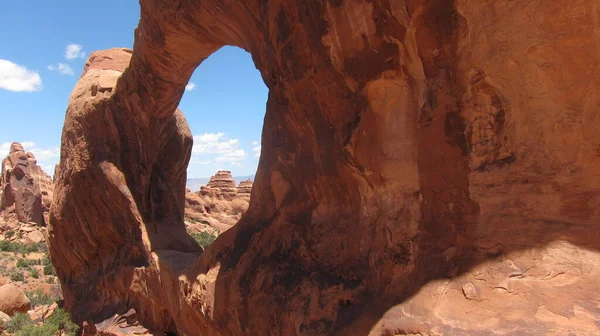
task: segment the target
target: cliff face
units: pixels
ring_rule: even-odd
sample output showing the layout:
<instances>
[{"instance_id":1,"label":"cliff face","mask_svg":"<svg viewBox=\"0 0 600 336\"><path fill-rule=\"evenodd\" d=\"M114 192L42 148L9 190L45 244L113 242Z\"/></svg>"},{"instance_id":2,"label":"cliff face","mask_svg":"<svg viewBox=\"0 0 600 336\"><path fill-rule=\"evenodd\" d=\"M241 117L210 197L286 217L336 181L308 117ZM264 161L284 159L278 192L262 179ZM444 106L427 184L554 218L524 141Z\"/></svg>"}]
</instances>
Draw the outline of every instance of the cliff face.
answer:
<instances>
[{"instance_id":1,"label":"cliff face","mask_svg":"<svg viewBox=\"0 0 600 336\"><path fill-rule=\"evenodd\" d=\"M142 0L134 51L115 50L93 53L70 99L62 139L62 150L49 231L52 259L62 283L66 306L77 320L98 321L133 307L144 324L156 330L175 330L184 335L253 335L388 334L417 333L471 335L493 333L596 333L599 263L600 155L599 7L594 0L538 2L533 0L513 1L436 0L314 1L179 2L177 6L157 1ZM192 142L185 120L176 108L194 68L213 52L227 43L249 50L270 91L263 132L261 157L248 213L204 252L186 235L183 220L185 173Z\"/></svg>"}]
</instances>

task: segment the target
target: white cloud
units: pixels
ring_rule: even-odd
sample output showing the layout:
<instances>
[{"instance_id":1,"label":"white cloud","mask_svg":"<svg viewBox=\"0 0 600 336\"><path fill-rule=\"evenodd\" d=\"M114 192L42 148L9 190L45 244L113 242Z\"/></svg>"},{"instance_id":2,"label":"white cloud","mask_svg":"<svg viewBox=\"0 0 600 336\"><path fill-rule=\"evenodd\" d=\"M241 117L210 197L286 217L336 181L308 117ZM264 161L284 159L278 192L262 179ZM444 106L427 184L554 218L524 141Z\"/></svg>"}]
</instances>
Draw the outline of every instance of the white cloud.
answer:
<instances>
[{"instance_id":1,"label":"white cloud","mask_svg":"<svg viewBox=\"0 0 600 336\"><path fill-rule=\"evenodd\" d=\"M231 152L225 153L221 156L216 158L215 160L216 162L225 163L235 163L239 162L243 160L248 156L246 152L241 149L236 150Z\"/></svg>"},{"instance_id":2,"label":"white cloud","mask_svg":"<svg viewBox=\"0 0 600 336\"><path fill-rule=\"evenodd\" d=\"M201 165L209 165L213 164L213 161L211 160L204 160L194 157L192 157L189 164L190 165L196 164Z\"/></svg>"},{"instance_id":3,"label":"white cloud","mask_svg":"<svg viewBox=\"0 0 600 336\"><path fill-rule=\"evenodd\" d=\"M10 91L17 92L33 92L41 90L43 86L41 78L37 72L31 70L7 60L0 59L0 88Z\"/></svg>"},{"instance_id":4,"label":"white cloud","mask_svg":"<svg viewBox=\"0 0 600 336\"><path fill-rule=\"evenodd\" d=\"M193 82L189 82L185 87L185 91L190 91L194 90L196 86Z\"/></svg>"},{"instance_id":5,"label":"white cloud","mask_svg":"<svg viewBox=\"0 0 600 336\"><path fill-rule=\"evenodd\" d=\"M244 160L248 158L248 153L244 150L239 148L241 142L237 139L228 138L222 131L215 133L206 133L194 136L194 142L192 150L192 157L188 169L189 176L211 176L218 168L227 169L231 169L231 166L243 167Z\"/></svg>"},{"instance_id":6,"label":"white cloud","mask_svg":"<svg viewBox=\"0 0 600 336\"><path fill-rule=\"evenodd\" d=\"M224 137L224 133L220 132L218 133L206 133L199 135L194 136L194 142L192 150L192 154L198 155L205 154L223 154L228 153L234 151L238 148L239 144L239 140L235 139L228 139Z\"/></svg>"},{"instance_id":7,"label":"white cloud","mask_svg":"<svg viewBox=\"0 0 600 336\"><path fill-rule=\"evenodd\" d=\"M253 141L255 142L252 142L253 147L252 150L254 154L255 157L260 157L261 151L261 146L259 142L257 141Z\"/></svg>"},{"instance_id":8,"label":"white cloud","mask_svg":"<svg viewBox=\"0 0 600 336\"><path fill-rule=\"evenodd\" d=\"M67 60L71 60L79 58L84 58L86 54L82 49L82 45L78 44L68 44L65 50L65 57Z\"/></svg>"},{"instance_id":9,"label":"white cloud","mask_svg":"<svg viewBox=\"0 0 600 336\"><path fill-rule=\"evenodd\" d=\"M60 154L60 148L58 147L43 149L45 148L38 148L35 142L29 141L20 142L26 152L32 152L37 160L42 161L50 159L54 159L59 158ZM4 142L0 147L3 153L0 153L0 157L3 157L9 153L11 142Z\"/></svg>"},{"instance_id":10,"label":"white cloud","mask_svg":"<svg viewBox=\"0 0 600 336\"><path fill-rule=\"evenodd\" d=\"M50 65L49 64L48 69L52 71L57 71L61 74L65 75L69 75L73 76L74 75L74 71L68 64L64 63L59 63L56 65Z\"/></svg>"},{"instance_id":11,"label":"white cloud","mask_svg":"<svg viewBox=\"0 0 600 336\"><path fill-rule=\"evenodd\" d=\"M60 155L60 148L56 147L54 148L50 148L46 149L40 148L33 148L29 149L35 156L38 161L45 161L51 159L58 159Z\"/></svg>"},{"instance_id":12,"label":"white cloud","mask_svg":"<svg viewBox=\"0 0 600 336\"><path fill-rule=\"evenodd\" d=\"M217 157L214 162L223 163L228 163L234 166L237 166L242 167L241 161L242 162L248 156L246 152L241 149L239 149L234 151L226 153L221 156Z\"/></svg>"}]
</instances>

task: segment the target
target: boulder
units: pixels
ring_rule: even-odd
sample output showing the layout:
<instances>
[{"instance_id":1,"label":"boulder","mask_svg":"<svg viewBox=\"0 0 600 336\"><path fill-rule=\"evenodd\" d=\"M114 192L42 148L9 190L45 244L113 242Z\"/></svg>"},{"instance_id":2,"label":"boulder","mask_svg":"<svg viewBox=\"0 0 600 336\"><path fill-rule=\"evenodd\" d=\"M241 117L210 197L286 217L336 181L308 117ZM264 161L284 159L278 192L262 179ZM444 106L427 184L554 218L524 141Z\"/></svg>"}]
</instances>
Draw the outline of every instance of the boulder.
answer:
<instances>
[{"instance_id":1,"label":"boulder","mask_svg":"<svg viewBox=\"0 0 600 336\"><path fill-rule=\"evenodd\" d=\"M21 289L15 285L10 283L4 285L0 287L0 311L1 311L11 316L18 312L25 313L30 309L30 301Z\"/></svg>"},{"instance_id":2,"label":"boulder","mask_svg":"<svg viewBox=\"0 0 600 336\"><path fill-rule=\"evenodd\" d=\"M27 235L25 237L25 242L26 244L35 243L40 243L45 242L45 239L44 234L37 230L34 230L34 231L27 233Z\"/></svg>"},{"instance_id":3,"label":"boulder","mask_svg":"<svg viewBox=\"0 0 600 336\"><path fill-rule=\"evenodd\" d=\"M55 310L59 308L57 303L53 303L51 304L47 304L38 306L31 310L27 312L31 320L36 321L42 321L50 317Z\"/></svg>"},{"instance_id":4,"label":"boulder","mask_svg":"<svg viewBox=\"0 0 600 336\"><path fill-rule=\"evenodd\" d=\"M0 312L0 331L2 328L2 326L6 326L7 323L11 321L11 317L7 314L1 311Z\"/></svg>"}]
</instances>

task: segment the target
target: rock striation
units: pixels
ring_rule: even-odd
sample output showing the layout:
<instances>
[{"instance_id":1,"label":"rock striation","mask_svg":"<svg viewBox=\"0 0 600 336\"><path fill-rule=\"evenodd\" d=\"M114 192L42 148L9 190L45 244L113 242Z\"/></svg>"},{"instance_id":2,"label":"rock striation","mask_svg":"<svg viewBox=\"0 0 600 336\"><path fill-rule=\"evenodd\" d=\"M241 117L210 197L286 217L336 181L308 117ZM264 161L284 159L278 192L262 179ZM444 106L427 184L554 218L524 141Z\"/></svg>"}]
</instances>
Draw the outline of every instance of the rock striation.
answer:
<instances>
[{"instance_id":1,"label":"rock striation","mask_svg":"<svg viewBox=\"0 0 600 336\"><path fill-rule=\"evenodd\" d=\"M250 179L240 182L240 186L236 187L230 171L219 171L216 175L212 176L209 182L206 186L202 186L198 192L193 192L186 190L186 202L185 206L186 226L190 232L197 232L206 230L207 226L213 229L218 233L223 232L229 229L238 222L249 207L250 195L252 187L252 182Z\"/></svg>"},{"instance_id":2,"label":"rock striation","mask_svg":"<svg viewBox=\"0 0 600 336\"><path fill-rule=\"evenodd\" d=\"M210 179L206 186L202 186L200 190L200 194L204 196L211 197L215 197L220 199L231 200L237 196L237 189L231 173L230 171L218 171L217 174L213 175Z\"/></svg>"},{"instance_id":3,"label":"rock striation","mask_svg":"<svg viewBox=\"0 0 600 336\"><path fill-rule=\"evenodd\" d=\"M236 188L235 183L232 176L231 171L219 171L214 175L212 176L206 186L208 188L217 189L223 192L236 192Z\"/></svg>"},{"instance_id":4,"label":"rock striation","mask_svg":"<svg viewBox=\"0 0 600 336\"><path fill-rule=\"evenodd\" d=\"M2 175L0 181L0 210L7 212L14 212L18 221L23 222L34 222L39 225L46 225L47 221L44 216L49 210L53 195L52 196L53 187L51 178L37 164L34 154L30 152L26 152L20 143L13 142L7 157L2 160Z\"/></svg>"},{"instance_id":5,"label":"rock striation","mask_svg":"<svg viewBox=\"0 0 600 336\"><path fill-rule=\"evenodd\" d=\"M511 1L438 0L316 1L166 2L143 0L133 52L120 49L92 53L69 100L62 137L62 151L49 228L50 253L64 291L65 305L77 322L94 324L133 308L147 329L184 335L362 335L592 334L597 333L600 245L600 117L600 75L598 9L596 0L538 2L533 0ZM177 108L191 74L202 61L225 44L248 50L269 89L260 160L250 205L241 220L203 251L184 231L185 169L190 158L192 138L182 114Z\"/></svg>"},{"instance_id":6,"label":"rock striation","mask_svg":"<svg viewBox=\"0 0 600 336\"><path fill-rule=\"evenodd\" d=\"M238 196L246 199L249 200L251 195L252 187L253 183L251 179L248 179L244 181L241 181L237 187L237 192Z\"/></svg>"},{"instance_id":7,"label":"rock striation","mask_svg":"<svg viewBox=\"0 0 600 336\"><path fill-rule=\"evenodd\" d=\"M204 231L208 231L212 233L218 234L229 229L238 222L244 211L234 213L233 201L217 197L214 193L202 194L199 192L196 193L186 192L185 215L185 221L187 232L194 233ZM246 210L248 205L246 201ZM237 201L237 198L232 199Z\"/></svg>"}]
</instances>

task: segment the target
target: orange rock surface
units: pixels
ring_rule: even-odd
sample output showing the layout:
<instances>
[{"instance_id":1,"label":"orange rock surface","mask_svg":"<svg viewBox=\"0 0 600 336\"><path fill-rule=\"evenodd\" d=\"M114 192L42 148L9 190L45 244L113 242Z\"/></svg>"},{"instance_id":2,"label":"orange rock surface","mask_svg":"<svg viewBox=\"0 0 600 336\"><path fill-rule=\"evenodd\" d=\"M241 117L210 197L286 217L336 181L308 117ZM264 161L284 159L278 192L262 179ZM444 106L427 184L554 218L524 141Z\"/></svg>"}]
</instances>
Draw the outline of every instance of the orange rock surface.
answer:
<instances>
[{"instance_id":1,"label":"orange rock surface","mask_svg":"<svg viewBox=\"0 0 600 336\"><path fill-rule=\"evenodd\" d=\"M312 1L168 2L141 0L141 14L133 51L115 49L92 54L70 98L62 138L62 149L49 230L51 256L63 287L66 307L78 322L96 323L134 308L140 321L149 329L188 335L362 335L593 334L598 332L600 277L600 97L599 7L595 0L517 1L430 0ZM190 157L192 137L178 105L192 72L205 58L224 45L239 46L250 52L269 90L261 156L249 209L239 222L204 251L184 232L185 170Z\"/></svg>"},{"instance_id":2,"label":"orange rock surface","mask_svg":"<svg viewBox=\"0 0 600 336\"><path fill-rule=\"evenodd\" d=\"M245 198L249 200L250 199L253 182L251 179L246 179L248 180L241 181L237 187L237 192L238 196Z\"/></svg>"},{"instance_id":3,"label":"orange rock surface","mask_svg":"<svg viewBox=\"0 0 600 336\"><path fill-rule=\"evenodd\" d=\"M51 178L37 164L34 154L30 152L25 152L23 146L19 143L13 142L10 147L9 153L2 161L0 184L0 211L4 211L8 220L15 219L20 222L33 222L39 225L46 225L46 220L44 216L49 210L53 195L52 192L53 187ZM10 213L14 213L16 218L11 218Z\"/></svg>"}]
</instances>

